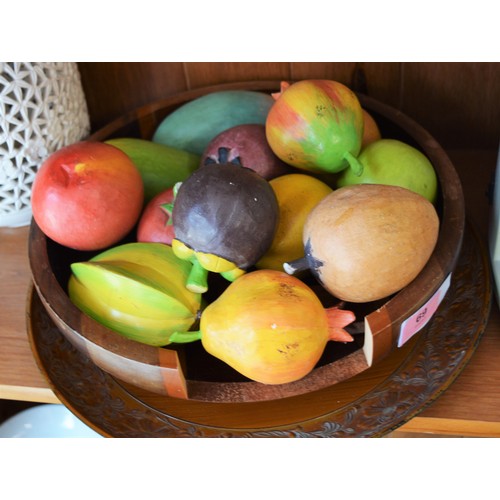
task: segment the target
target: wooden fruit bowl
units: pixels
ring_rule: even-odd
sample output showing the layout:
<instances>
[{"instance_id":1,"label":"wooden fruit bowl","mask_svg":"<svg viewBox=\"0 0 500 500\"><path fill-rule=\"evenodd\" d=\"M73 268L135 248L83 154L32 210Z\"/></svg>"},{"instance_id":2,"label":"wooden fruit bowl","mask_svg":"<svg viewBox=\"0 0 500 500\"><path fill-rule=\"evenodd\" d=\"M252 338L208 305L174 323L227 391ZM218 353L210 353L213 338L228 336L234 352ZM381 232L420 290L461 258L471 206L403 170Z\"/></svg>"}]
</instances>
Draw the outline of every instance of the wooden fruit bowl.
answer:
<instances>
[{"instance_id":1,"label":"wooden fruit bowl","mask_svg":"<svg viewBox=\"0 0 500 500\"><path fill-rule=\"evenodd\" d=\"M93 254L71 250L56 243L45 236L33 220L31 225L29 240L29 256L34 285L48 313L64 336L101 369L118 379L154 393L178 398L214 402L241 402L279 399L319 390L357 375L390 354L411 332L415 332L432 317L433 308L439 304L438 295L444 293L459 256L464 232L465 216L462 188L455 170L447 155L427 131L402 113L369 97L358 95L362 105L375 118L384 137L399 139L419 149L429 158L437 173L439 182L439 197L436 205L441 223L437 245L427 265L412 283L393 296L379 303L346 306L356 312L358 329L354 342L347 344L329 342L322 358L311 373L299 381L278 385L266 385L248 380L223 363L206 353L199 342L166 348L152 347L129 340L97 323L74 306L66 294L71 262L88 260ZM256 81L214 86L182 93L143 107L112 122L92 135L88 139L101 141L116 137L134 137L150 139L163 118L184 103L213 91L236 89L276 92L280 87L280 81ZM329 300L319 286L312 283L321 299Z\"/></svg>"}]
</instances>

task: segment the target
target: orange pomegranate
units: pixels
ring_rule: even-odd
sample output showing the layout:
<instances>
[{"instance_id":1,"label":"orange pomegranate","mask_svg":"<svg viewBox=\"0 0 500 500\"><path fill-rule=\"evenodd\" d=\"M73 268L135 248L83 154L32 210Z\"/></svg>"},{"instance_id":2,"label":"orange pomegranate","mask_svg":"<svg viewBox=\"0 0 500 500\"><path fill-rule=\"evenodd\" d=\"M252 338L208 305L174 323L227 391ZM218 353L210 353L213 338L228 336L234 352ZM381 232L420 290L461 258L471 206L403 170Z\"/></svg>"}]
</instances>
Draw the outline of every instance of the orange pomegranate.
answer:
<instances>
[{"instance_id":1,"label":"orange pomegranate","mask_svg":"<svg viewBox=\"0 0 500 500\"><path fill-rule=\"evenodd\" d=\"M291 382L302 378L312 370L321 356L328 341L333 340L346 342L354 339L342 328L356 319L352 312L335 307L325 309L313 290L300 280L283 272L272 270L257 270L239 277L213 302L203 311L200 324L200 335L202 343L207 352L220 359L248 378L266 384L278 384Z\"/></svg>"}]
</instances>

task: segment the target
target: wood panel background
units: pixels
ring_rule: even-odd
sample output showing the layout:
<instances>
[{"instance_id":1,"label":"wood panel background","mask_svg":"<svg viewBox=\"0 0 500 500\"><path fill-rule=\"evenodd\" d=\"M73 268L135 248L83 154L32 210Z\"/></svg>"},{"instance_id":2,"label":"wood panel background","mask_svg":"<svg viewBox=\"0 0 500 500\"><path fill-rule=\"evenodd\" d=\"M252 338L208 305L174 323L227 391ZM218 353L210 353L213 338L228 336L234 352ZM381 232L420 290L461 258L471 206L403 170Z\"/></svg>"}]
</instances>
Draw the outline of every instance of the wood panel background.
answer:
<instances>
[{"instance_id":1,"label":"wood panel background","mask_svg":"<svg viewBox=\"0 0 500 500\"><path fill-rule=\"evenodd\" d=\"M453 63L397 62L336 63L314 62L254 62L250 63L188 62L86 62L78 64L94 131L125 112L182 91L220 83L256 80L299 80L309 78L321 78L334 79L395 107L414 119L424 127L446 148L460 148L497 149L500 137L500 62L457 62Z\"/></svg>"}]
</instances>

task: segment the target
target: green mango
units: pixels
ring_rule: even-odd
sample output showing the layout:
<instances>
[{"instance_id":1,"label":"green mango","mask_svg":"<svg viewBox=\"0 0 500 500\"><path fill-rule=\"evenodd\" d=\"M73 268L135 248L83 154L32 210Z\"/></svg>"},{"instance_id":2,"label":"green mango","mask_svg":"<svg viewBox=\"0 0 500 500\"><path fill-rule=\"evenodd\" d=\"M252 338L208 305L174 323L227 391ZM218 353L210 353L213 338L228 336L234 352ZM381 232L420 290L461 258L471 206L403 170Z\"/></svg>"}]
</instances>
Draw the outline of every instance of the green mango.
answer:
<instances>
[{"instance_id":1,"label":"green mango","mask_svg":"<svg viewBox=\"0 0 500 500\"><path fill-rule=\"evenodd\" d=\"M114 146L123 151L131 159L138 169L143 180L145 203L149 202L156 195L165 190L174 186L177 182L181 182L188 178L200 165L200 156L190 153L186 151L147 140L135 138L117 138L105 141L106 143Z\"/></svg>"},{"instance_id":2,"label":"green mango","mask_svg":"<svg viewBox=\"0 0 500 500\"><path fill-rule=\"evenodd\" d=\"M169 115L159 124L153 136L153 141L162 144L188 151L194 154L202 155L210 142L214 138L220 133L232 127L244 124L265 124L266 118L274 100L271 95L260 92L241 90L229 90L210 93L193 100L184 104Z\"/></svg>"}]
</instances>

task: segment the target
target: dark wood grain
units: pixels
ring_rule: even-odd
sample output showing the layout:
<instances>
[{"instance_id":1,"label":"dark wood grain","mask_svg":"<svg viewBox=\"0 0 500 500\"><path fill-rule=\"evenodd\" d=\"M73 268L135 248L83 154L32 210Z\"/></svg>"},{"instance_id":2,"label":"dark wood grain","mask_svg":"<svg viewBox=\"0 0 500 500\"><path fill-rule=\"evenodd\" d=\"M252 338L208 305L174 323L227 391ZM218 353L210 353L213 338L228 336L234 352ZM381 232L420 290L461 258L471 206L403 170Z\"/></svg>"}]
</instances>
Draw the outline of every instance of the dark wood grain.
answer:
<instances>
[{"instance_id":1,"label":"dark wood grain","mask_svg":"<svg viewBox=\"0 0 500 500\"><path fill-rule=\"evenodd\" d=\"M78 64L89 109L92 127L94 131L114 119L138 107L181 91L221 83L255 80L296 80L310 78L322 78L335 79L401 110L421 124L446 148L497 148L500 131L500 63L492 62L477 63L401 62L221 62L139 62L131 63L109 62L87 62Z\"/></svg>"},{"instance_id":2,"label":"dark wood grain","mask_svg":"<svg viewBox=\"0 0 500 500\"><path fill-rule=\"evenodd\" d=\"M285 62L278 62L274 63L264 62L247 62L243 63L231 62L193 63L185 63L188 84L188 88L192 89L219 84L259 80L263 81L268 80L278 80L282 79L287 80L291 78L290 73L290 64Z\"/></svg>"},{"instance_id":3,"label":"dark wood grain","mask_svg":"<svg viewBox=\"0 0 500 500\"><path fill-rule=\"evenodd\" d=\"M440 142L451 148L463 148L469 145L479 149L498 146L500 132L500 63L461 63L413 63L404 65L402 102L400 109L420 123L424 123L429 132Z\"/></svg>"},{"instance_id":4,"label":"dark wood grain","mask_svg":"<svg viewBox=\"0 0 500 500\"><path fill-rule=\"evenodd\" d=\"M127 112L154 101L187 89L188 87L183 63L133 62L128 63L116 62L83 62L78 64L90 116L92 129L95 130Z\"/></svg>"},{"instance_id":5,"label":"dark wood grain","mask_svg":"<svg viewBox=\"0 0 500 500\"><path fill-rule=\"evenodd\" d=\"M353 90L374 98L394 107L398 108L400 104L402 87L401 74L403 63L340 62L328 63L309 62L311 63L291 63L291 75L293 80L312 79L329 79L338 81L348 86Z\"/></svg>"}]
</instances>

